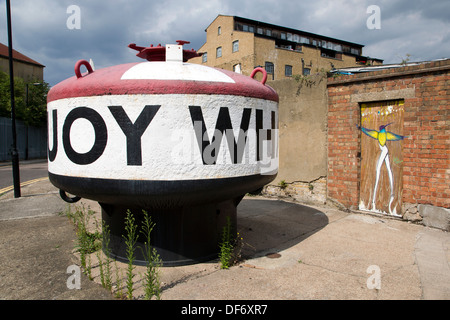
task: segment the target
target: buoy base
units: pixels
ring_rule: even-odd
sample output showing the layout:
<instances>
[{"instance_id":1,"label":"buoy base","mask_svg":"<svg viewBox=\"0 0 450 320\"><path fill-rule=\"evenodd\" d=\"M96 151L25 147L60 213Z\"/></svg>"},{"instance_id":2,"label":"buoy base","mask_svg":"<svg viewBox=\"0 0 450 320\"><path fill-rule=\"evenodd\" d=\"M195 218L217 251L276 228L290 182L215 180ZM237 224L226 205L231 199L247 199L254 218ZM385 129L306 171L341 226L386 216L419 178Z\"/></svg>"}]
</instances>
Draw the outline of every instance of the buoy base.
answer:
<instances>
[{"instance_id":1,"label":"buoy base","mask_svg":"<svg viewBox=\"0 0 450 320\"><path fill-rule=\"evenodd\" d=\"M123 206L100 203L102 210L102 220L108 227L110 236L108 249L110 253L110 257L119 261L128 262L125 240L127 234L125 228L125 220L128 209L134 215L138 238L134 252L135 258L133 265L147 265L143 251L146 240L142 232L143 210L147 212L155 226L151 233L151 246L157 250L164 267L186 265L209 261L217 258L223 229L227 224L227 217L229 217L233 235L236 233L237 218L235 212L242 197L217 203L187 207L173 208L169 209L133 208Z\"/></svg>"}]
</instances>

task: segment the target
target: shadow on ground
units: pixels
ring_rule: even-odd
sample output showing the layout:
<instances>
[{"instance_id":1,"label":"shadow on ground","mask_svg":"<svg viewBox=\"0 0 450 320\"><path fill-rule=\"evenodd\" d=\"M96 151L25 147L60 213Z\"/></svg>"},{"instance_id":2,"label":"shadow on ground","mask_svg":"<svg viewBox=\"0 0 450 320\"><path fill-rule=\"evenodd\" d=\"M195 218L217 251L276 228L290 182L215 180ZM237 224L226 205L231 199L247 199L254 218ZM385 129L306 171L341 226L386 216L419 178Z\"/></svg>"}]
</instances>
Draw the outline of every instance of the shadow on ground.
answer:
<instances>
[{"instance_id":1,"label":"shadow on ground","mask_svg":"<svg viewBox=\"0 0 450 320\"><path fill-rule=\"evenodd\" d=\"M322 212L316 209L298 204L278 200L258 199L260 198L250 199L246 198L239 204L238 209L237 221L238 225L238 232L243 239L242 258L246 259L255 258L284 250L300 242L320 230L328 224L328 217Z\"/></svg>"}]
</instances>

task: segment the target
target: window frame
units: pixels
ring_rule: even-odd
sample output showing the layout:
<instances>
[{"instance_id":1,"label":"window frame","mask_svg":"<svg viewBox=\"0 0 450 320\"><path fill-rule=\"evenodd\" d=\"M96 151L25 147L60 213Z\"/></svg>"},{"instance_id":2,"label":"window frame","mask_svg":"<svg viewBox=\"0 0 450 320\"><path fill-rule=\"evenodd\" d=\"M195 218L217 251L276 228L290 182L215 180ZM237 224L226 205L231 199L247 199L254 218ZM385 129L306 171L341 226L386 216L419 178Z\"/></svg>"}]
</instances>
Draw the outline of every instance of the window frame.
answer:
<instances>
[{"instance_id":1,"label":"window frame","mask_svg":"<svg viewBox=\"0 0 450 320\"><path fill-rule=\"evenodd\" d=\"M240 51L239 50L239 40L234 40L232 43L232 53Z\"/></svg>"},{"instance_id":2,"label":"window frame","mask_svg":"<svg viewBox=\"0 0 450 320\"><path fill-rule=\"evenodd\" d=\"M293 66L291 65L285 65L285 76L288 77L292 77L293 71ZM289 70L290 72L287 71Z\"/></svg>"},{"instance_id":3,"label":"window frame","mask_svg":"<svg viewBox=\"0 0 450 320\"><path fill-rule=\"evenodd\" d=\"M265 69L267 74L271 74L272 76L272 80L274 80L274 76L275 70L274 63L269 61L265 61L264 69Z\"/></svg>"}]
</instances>

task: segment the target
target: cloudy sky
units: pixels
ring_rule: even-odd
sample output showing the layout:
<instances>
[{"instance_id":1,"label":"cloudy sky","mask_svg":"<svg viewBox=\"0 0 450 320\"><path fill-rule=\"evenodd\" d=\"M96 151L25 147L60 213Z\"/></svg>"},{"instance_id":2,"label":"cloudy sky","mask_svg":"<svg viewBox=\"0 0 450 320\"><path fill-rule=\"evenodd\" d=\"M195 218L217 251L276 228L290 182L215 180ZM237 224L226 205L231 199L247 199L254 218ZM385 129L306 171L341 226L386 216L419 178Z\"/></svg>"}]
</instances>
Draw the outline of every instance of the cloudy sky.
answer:
<instances>
[{"instance_id":1,"label":"cloudy sky","mask_svg":"<svg viewBox=\"0 0 450 320\"><path fill-rule=\"evenodd\" d=\"M192 42L185 47L197 49L206 41L205 29L219 14L239 16L336 38L365 45L363 55L384 59L385 63L398 63L409 54L411 61L423 61L450 57L450 0L276 0L209 0L205 1L191 0L167 0L161 1L127 0L11 0L13 48L46 66L43 79L52 85L72 76L74 63L80 59L93 60L96 69L123 63L139 61L134 51L126 47L130 42L143 46L172 43L180 39ZM380 8L380 29L369 29L366 22L374 12L367 13L367 8L373 4ZM6 7L3 1L0 11L0 42L7 45ZM74 12L67 9L74 4L80 8L79 29L69 29L66 21L72 22Z\"/></svg>"}]
</instances>

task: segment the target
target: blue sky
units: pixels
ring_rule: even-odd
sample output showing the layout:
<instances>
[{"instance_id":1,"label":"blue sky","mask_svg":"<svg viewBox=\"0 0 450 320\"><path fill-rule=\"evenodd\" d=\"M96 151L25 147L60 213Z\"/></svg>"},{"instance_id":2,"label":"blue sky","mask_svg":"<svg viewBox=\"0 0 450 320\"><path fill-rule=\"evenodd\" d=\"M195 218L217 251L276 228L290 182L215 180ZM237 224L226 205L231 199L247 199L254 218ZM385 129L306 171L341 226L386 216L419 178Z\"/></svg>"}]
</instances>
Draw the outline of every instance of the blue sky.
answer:
<instances>
[{"instance_id":1,"label":"blue sky","mask_svg":"<svg viewBox=\"0 0 450 320\"><path fill-rule=\"evenodd\" d=\"M43 78L52 85L72 76L75 62L81 59L93 60L96 69L123 63L139 61L134 52L126 46L131 42L142 46L172 43L180 39L192 42L185 48L198 49L206 40L205 28L220 14L240 16L336 38L365 45L363 55L384 59L385 63L398 63L409 54L411 61L419 61L450 58L450 0L342 0L326 1L250 0L210 0L201 2L192 0L168 0L164 1L124 0L12 0L12 18L13 48L46 66ZM380 29L368 29L366 23L371 14L366 11L371 4L380 7ZM80 29L69 29L66 24L74 12L66 12L72 4L80 8ZM0 42L7 45L6 5L4 1L0 11Z\"/></svg>"}]
</instances>

